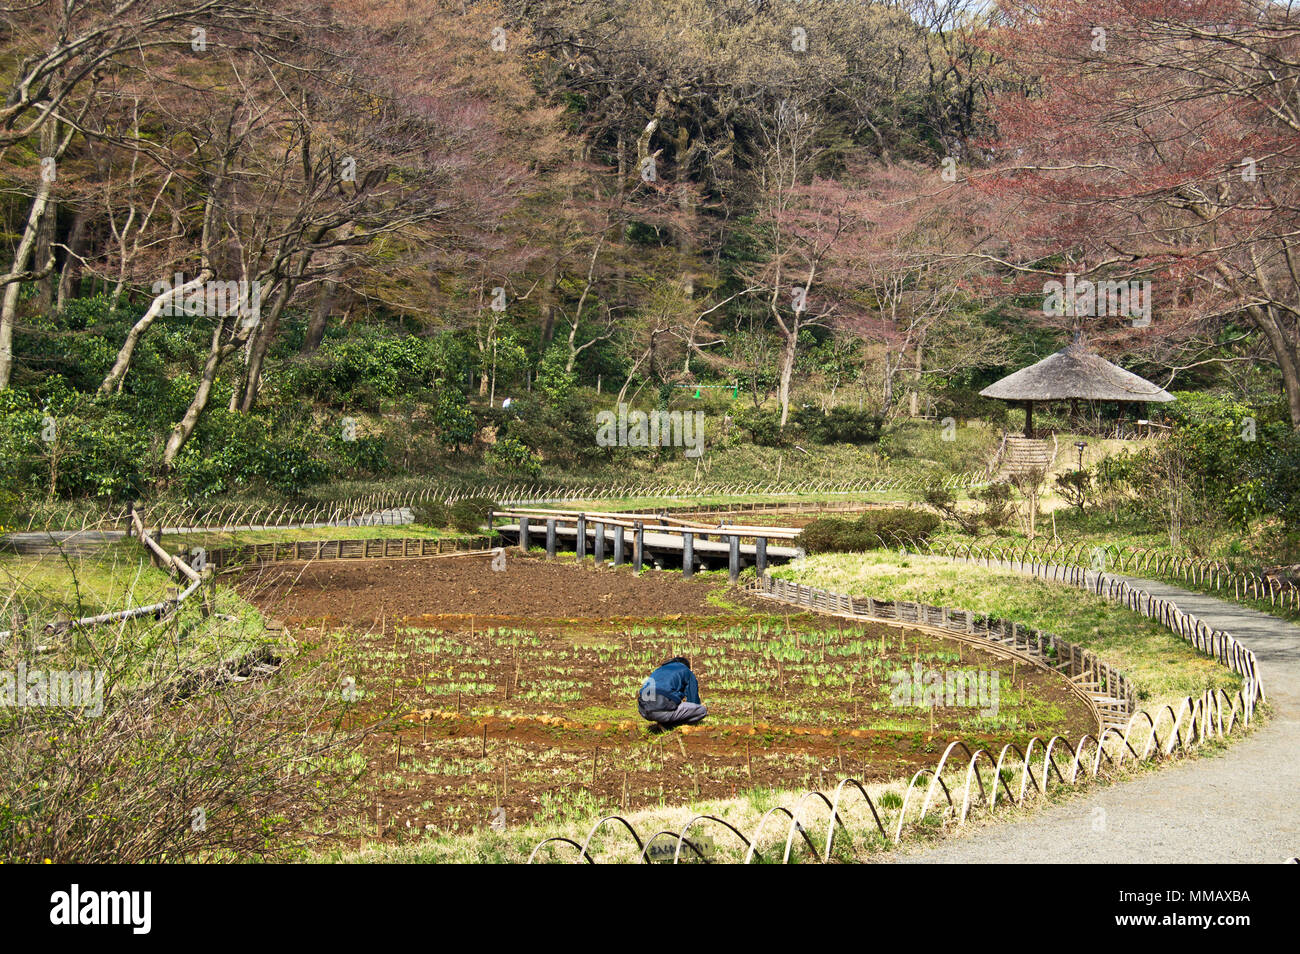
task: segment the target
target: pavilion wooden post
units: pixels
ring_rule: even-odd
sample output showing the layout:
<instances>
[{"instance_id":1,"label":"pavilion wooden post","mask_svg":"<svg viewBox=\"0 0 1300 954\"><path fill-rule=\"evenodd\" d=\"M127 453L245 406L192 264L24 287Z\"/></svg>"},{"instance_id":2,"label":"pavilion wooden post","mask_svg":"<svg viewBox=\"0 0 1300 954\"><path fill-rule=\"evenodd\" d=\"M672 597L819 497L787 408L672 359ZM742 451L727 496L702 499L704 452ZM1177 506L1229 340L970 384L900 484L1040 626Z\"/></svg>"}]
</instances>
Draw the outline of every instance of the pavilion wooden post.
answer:
<instances>
[{"instance_id":1,"label":"pavilion wooden post","mask_svg":"<svg viewBox=\"0 0 1300 954\"><path fill-rule=\"evenodd\" d=\"M1024 432L1025 439L1033 439L1033 408L1034 402L1031 400L1025 402L1026 414Z\"/></svg>"}]
</instances>

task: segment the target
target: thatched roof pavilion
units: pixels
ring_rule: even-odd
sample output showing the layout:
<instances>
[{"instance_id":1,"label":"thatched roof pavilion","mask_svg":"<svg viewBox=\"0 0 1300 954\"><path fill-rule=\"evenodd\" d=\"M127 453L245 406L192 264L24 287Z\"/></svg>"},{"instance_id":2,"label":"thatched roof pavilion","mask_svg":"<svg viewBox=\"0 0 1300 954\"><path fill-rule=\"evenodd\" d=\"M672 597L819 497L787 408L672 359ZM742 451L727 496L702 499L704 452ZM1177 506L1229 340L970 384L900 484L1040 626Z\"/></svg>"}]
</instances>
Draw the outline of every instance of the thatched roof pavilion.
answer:
<instances>
[{"instance_id":1,"label":"thatched roof pavilion","mask_svg":"<svg viewBox=\"0 0 1300 954\"><path fill-rule=\"evenodd\" d=\"M1080 333L1069 346L992 384L980 392L981 396L1024 403L1026 407L1025 437L1032 437L1032 415L1034 401L1082 400L1136 403L1174 401L1174 397L1158 386L1110 362L1088 349L1085 339Z\"/></svg>"}]
</instances>

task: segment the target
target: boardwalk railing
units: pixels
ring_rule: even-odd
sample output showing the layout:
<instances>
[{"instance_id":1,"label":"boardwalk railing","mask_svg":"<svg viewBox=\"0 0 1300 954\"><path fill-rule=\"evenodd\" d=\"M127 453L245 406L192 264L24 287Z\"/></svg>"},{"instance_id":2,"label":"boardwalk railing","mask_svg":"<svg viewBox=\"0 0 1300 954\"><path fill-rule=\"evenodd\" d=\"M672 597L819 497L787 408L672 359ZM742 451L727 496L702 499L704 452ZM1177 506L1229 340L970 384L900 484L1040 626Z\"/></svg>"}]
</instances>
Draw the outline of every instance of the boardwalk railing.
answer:
<instances>
[{"instance_id":1,"label":"boardwalk railing","mask_svg":"<svg viewBox=\"0 0 1300 954\"><path fill-rule=\"evenodd\" d=\"M685 504L655 509L662 514L684 513L689 514L732 514L778 512L811 513L836 512L855 512L865 509L890 506L890 504L880 504L851 500L829 501L788 500L784 501L739 501L732 503L697 505Z\"/></svg>"}]
</instances>

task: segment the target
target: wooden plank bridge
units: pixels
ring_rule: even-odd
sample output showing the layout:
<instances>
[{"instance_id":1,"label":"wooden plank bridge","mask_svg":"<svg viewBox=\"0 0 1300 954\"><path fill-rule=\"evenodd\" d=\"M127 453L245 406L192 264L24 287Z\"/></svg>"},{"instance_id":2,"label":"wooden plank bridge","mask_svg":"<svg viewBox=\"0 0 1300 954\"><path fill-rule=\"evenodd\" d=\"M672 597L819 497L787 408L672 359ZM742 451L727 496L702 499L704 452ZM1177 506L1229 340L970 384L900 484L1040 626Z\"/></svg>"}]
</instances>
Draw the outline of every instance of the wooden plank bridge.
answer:
<instances>
[{"instance_id":1,"label":"wooden plank bridge","mask_svg":"<svg viewBox=\"0 0 1300 954\"><path fill-rule=\"evenodd\" d=\"M733 581L745 566L754 566L761 577L770 563L786 562L804 554L794 543L801 531L794 528L715 524L675 518L664 515L518 508L495 511L489 517L489 527L524 550L539 542L544 544L547 557L554 557L559 549L573 552L581 559L591 554L598 563L610 558L615 566L630 562L637 573L645 566L680 565L684 576L690 577L696 569L726 566ZM509 521L503 525L495 524L500 518Z\"/></svg>"}]
</instances>

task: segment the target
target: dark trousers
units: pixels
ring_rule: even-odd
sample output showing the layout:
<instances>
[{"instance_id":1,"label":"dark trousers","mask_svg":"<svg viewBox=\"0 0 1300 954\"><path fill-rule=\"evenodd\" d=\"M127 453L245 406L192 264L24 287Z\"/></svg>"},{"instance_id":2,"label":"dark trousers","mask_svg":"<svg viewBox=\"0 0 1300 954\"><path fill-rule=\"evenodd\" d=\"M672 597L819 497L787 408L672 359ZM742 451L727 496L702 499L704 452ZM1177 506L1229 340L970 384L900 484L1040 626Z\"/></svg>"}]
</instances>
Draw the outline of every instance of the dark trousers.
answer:
<instances>
[{"instance_id":1,"label":"dark trousers","mask_svg":"<svg viewBox=\"0 0 1300 954\"><path fill-rule=\"evenodd\" d=\"M708 712L706 705L683 700L674 708L647 710L643 703L639 702L638 709L641 716L646 719L660 724L666 727L673 727L686 724L698 724L707 716Z\"/></svg>"}]
</instances>

